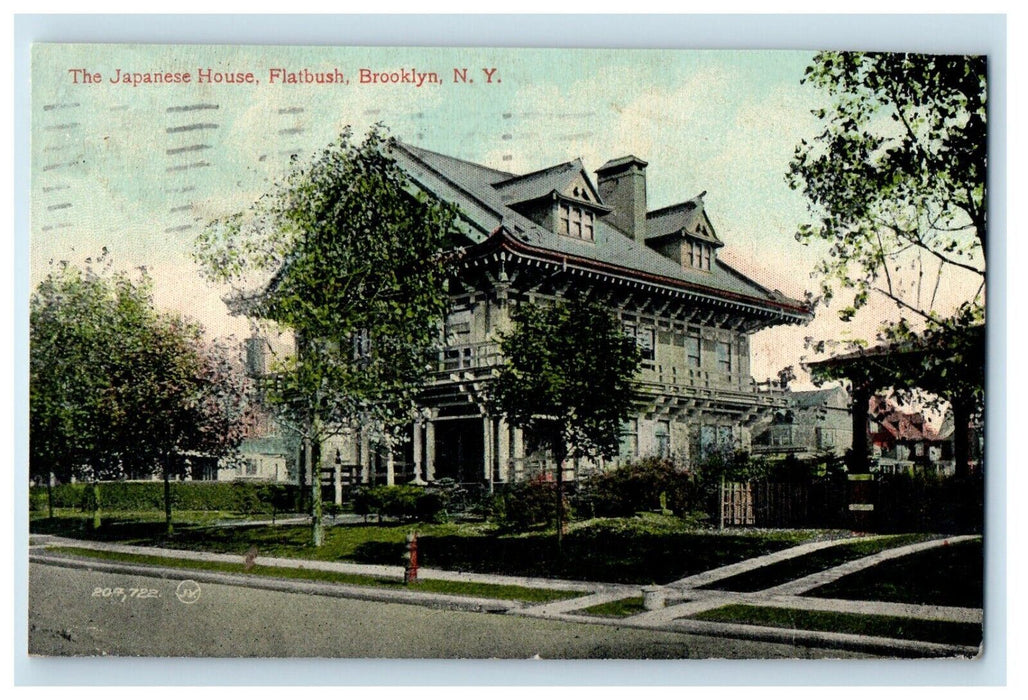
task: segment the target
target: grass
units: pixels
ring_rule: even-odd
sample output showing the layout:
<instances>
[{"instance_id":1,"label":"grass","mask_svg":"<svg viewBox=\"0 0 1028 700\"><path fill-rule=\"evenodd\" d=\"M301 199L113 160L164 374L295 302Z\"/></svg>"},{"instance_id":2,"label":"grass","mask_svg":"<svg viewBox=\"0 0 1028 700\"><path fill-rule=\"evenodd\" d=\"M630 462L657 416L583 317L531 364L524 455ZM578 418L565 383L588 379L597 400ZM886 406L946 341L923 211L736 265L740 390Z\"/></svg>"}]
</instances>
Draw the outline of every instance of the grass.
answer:
<instances>
[{"instance_id":1,"label":"grass","mask_svg":"<svg viewBox=\"0 0 1028 700\"><path fill-rule=\"evenodd\" d=\"M983 547L981 539L942 546L884 562L866 570L860 571L808 592L809 597L873 600L888 602L981 608L983 604Z\"/></svg>"},{"instance_id":2,"label":"grass","mask_svg":"<svg viewBox=\"0 0 1028 700\"><path fill-rule=\"evenodd\" d=\"M966 623L915 619L892 616L813 611L735 604L725 606L694 615L688 619L693 619L792 629L823 631L970 646L976 646L982 642L982 626L977 623Z\"/></svg>"},{"instance_id":3,"label":"grass","mask_svg":"<svg viewBox=\"0 0 1028 700\"><path fill-rule=\"evenodd\" d=\"M579 612L589 615L607 617L626 617L642 613L645 609L642 596L611 601L583 609Z\"/></svg>"},{"instance_id":4,"label":"grass","mask_svg":"<svg viewBox=\"0 0 1028 700\"><path fill-rule=\"evenodd\" d=\"M415 590L425 592L541 603L581 596L582 592L494 584L428 579L421 579L410 587L398 580L366 575L310 569L255 565L246 571L243 563L218 562L104 551L75 547L48 547L51 552L111 561L194 570L212 571L253 576L307 580L399 590Z\"/></svg>"},{"instance_id":5,"label":"grass","mask_svg":"<svg viewBox=\"0 0 1028 700\"><path fill-rule=\"evenodd\" d=\"M865 541L841 544L749 571L711 583L700 588L742 592L759 591L867 556L892 548L930 539L930 535L911 534L885 536Z\"/></svg>"},{"instance_id":6,"label":"grass","mask_svg":"<svg viewBox=\"0 0 1028 700\"><path fill-rule=\"evenodd\" d=\"M32 530L82 539L210 552L240 554L255 546L260 555L390 565L400 564L408 531L419 530L419 555L422 566L447 570L639 584L665 583L705 570L790 547L824 534L820 531L732 531L722 533L693 529L675 518L611 518L577 522L568 527L562 552L557 552L553 530L517 534L502 532L488 523L401 524L343 524L326 527L323 547L315 548L309 544L310 528L303 525L209 527L212 518L188 524L183 513L177 516L174 535L166 537L159 514L152 518L109 517L98 531L90 529L88 516L37 520L32 522Z\"/></svg>"}]
</instances>

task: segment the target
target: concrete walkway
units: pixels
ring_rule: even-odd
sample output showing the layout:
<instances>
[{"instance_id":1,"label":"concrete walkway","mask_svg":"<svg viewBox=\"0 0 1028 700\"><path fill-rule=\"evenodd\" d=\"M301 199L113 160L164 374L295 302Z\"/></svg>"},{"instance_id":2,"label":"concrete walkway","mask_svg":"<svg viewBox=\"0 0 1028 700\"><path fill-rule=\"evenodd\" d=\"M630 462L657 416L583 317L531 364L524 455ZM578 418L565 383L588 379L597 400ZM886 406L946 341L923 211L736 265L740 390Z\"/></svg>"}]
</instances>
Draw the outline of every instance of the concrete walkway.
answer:
<instances>
[{"instance_id":1,"label":"concrete walkway","mask_svg":"<svg viewBox=\"0 0 1028 700\"><path fill-rule=\"evenodd\" d=\"M800 594L887 560L980 537L976 536L949 537L896 547L760 591L746 593L699 588L736 575L835 546L878 538L870 535L809 543L680 579L658 589L656 598L666 599L666 605L629 617L601 617L582 612L595 605L644 596L643 586L421 569L419 578L582 592L582 596L541 604L428 593L414 589L388 589L164 567L152 567L113 561L105 561L47 551L47 546L68 546L104 551L212 562L243 563L243 556L85 541L33 534L30 539L30 560L123 573L141 569L170 578L188 578L215 583L460 609L499 612L566 621L725 636L864 651L883 655L976 656L978 648L833 633L686 619L693 615L732 604L759 605L799 610L882 615L953 622L982 623L982 609L804 597ZM258 556L255 561L262 566L311 569L402 580L403 567Z\"/></svg>"},{"instance_id":2,"label":"concrete walkway","mask_svg":"<svg viewBox=\"0 0 1028 700\"><path fill-rule=\"evenodd\" d=\"M903 617L925 620L982 624L982 609L807 597L800 594L887 560L955 543L979 539L979 536L961 536L932 540L893 548L764 590L745 593L697 588L743 573L830 547L879 538L867 536L805 544L684 578L667 585L659 592L670 604L632 616L602 619L581 612L591 606L621 599L611 595L596 595L511 611L517 614L580 622L589 619L605 624L671 629L704 634L718 633L768 641L788 641L853 649L875 650L879 653L909 654L919 650L924 653L952 656L977 656L979 649L957 645L939 645L916 641L883 639L864 636L687 619L697 614L732 604L740 604L800 610ZM634 597L644 595L643 588L637 588Z\"/></svg>"}]
</instances>

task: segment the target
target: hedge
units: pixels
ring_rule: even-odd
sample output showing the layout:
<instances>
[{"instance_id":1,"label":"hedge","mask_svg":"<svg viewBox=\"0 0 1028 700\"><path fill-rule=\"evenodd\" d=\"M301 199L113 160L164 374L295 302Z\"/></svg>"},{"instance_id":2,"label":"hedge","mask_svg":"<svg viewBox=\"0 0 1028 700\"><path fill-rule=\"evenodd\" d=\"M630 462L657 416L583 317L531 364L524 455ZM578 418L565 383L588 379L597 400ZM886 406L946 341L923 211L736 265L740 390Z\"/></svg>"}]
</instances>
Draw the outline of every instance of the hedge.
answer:
<instances>
[{"instance_id":1,"label":"hedge","mask_svg":"<svg viewBox=\"0 0 1028 700\"><path fill-rule=\"evenodd\" d=\"M451 499L447 490L409 485L399 485L389 486L379 485L355 489L353 503L354 513L365 516L372 514L406 520L416 519L423 522L442 521L446 516L446 509Z\"/></svg>"},{"instance_id":2,"label":"hedge","mask_svg":"<svg viewBox=\"0 0 1028 700\"><path fill-rule=\"evenodd\" d=\"M294 485L245 482L173 482L170 486L173 508L178 510L197 511L224 511L238 513L267 513L293 510L299 486ZM164 507L164 482L105 482L100 485L101 509L113 511L162 511ZM93 509L93 484L76 483L53 486L53 503L55 508L76 508L86 511ZM46 487L33 487L30 491L30 508L35 511L45 511L47 507Z\"/></svg>"}]
</instances>

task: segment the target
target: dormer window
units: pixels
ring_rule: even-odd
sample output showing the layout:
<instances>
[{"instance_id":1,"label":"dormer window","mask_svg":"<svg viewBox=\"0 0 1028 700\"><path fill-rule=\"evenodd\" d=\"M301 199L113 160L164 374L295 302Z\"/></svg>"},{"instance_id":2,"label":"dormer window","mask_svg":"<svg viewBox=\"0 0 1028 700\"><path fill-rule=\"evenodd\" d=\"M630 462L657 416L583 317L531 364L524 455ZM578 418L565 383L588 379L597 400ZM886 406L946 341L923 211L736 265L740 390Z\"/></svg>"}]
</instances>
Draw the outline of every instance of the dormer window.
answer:
<instances>
[{"instance_id":1,"label":"dormer window","mask_svg":"<svg viewBox=\"0 0 1028 700\"><path fill-rule=\"evenodd\" d=\"M592 241L594 237L595 214L590 210L567 203L562 202L559 206L559 216L558 233L575 238Z\"/></svg>"},{"instance_id":2,"label":"dormer window","mask_svg":"<svg viewBox=\"0 0 1028 700\"><path fill-rule=\"evenodd\" d=\"M712 247L708 244L696 241L689 241L684 263L693 268L710 271L711 267Z\"/></svg>"}]
</instances>

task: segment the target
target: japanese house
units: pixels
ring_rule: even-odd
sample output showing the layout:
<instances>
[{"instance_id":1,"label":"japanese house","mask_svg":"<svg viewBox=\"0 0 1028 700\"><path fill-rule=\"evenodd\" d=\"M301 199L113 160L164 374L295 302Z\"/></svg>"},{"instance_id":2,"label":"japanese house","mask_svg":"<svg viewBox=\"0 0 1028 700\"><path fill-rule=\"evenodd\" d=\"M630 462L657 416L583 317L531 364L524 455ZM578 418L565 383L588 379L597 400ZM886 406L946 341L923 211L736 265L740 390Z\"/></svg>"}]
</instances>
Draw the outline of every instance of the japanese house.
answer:
<instances>
[{"instance_id":1,"label":"japanese house","mask_svg":"<svg viewBox=\"0 0 1028 700\"><path fill-rule=\"evenodd\" d=\"M750 335L764 328L809 321L808 308L742 274L718 258L723 244L704 206L704 194L655 210L647 209L646 162L631 155L608 161L591 176L578 159L526 174L514 174L398 142L392 154L416 186L433 196L457 204L466 245L450 289L453 306L442 330L446 341L434 373L423 389L421 417L410 427L410 440L401 453L384 455L360 435L337 441L321 450L323 482L341 481L332 473L347 469L352 480L383 483L448 479L489 484L522 479L546 468L546 455L539 452L532 438L489 412L486 399L492 369L502 361L496 333L509 327L511 310L518 304L580 295L602 302L619 316L624 328L638 343L645 359L638 380L637 413L622 429L620 461L647 455L663 455L685 463L717 447L750 447L752 427L786 405L781 395L758 390L750 374Z\"/></svg>"}]
</instances>

